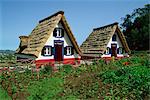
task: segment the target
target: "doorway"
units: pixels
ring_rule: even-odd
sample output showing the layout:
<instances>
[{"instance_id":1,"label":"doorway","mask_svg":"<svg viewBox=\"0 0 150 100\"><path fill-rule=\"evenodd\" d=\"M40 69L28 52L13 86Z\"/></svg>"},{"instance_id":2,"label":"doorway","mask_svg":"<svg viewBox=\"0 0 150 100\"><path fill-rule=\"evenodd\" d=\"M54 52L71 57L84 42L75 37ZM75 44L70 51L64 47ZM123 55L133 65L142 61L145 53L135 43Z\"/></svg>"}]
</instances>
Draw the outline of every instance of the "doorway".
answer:
<instances>
[{"instance_id":1,"label":"doorway","mask_svg":"<svg viewBox=\"0 0 150 100\"><path fill-rule=\"evenodd\" d=\"M117 57L117 44L111 44L111 52L112 50L111 55L112 56Z\"/></svg>"},{"instance_id":2,"label":"doorway","mask_svg":"<svg viewBox=\"0 0 150 100\"><path fill-rule=\"evenodd\" d=\"M54 40L54 50L55 54L54 52L54 57L55 61L63 61L63 41L59 40Z\"/></svg>"}]
</instances>

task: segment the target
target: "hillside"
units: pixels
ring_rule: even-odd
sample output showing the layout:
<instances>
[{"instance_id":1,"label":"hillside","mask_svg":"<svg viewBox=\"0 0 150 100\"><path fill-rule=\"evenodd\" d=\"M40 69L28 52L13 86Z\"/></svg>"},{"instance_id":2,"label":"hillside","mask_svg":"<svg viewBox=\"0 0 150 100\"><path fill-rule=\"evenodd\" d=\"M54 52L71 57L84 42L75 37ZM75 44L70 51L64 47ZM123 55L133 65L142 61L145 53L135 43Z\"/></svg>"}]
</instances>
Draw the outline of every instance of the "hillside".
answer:
<instances>
[{"instance_id":1,"label":"hillside","mask_svg":"<svg viewBox=\"0 0 150 100\"><path fill-rule=\"evenodd\" d=\"M10 50L0 50L0 54L14 54L15 52L16 51Z\"/></svg>"}]
</instances>

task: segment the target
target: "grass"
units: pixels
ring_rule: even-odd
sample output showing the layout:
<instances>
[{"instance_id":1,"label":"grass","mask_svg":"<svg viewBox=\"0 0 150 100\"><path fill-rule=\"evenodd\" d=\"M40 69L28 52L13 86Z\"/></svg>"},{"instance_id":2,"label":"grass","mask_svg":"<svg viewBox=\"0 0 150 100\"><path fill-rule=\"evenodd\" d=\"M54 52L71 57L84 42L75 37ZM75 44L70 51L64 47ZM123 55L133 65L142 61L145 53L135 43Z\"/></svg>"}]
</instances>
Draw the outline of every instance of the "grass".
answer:
<instances>
[{"instance_id":1,"label":"grass","mask_svg":"<svg viewBox=\"0 0 150 100\"><path fill-rule=\"evenodd\" d=\"M3 89L1 85L0 86L0 99L3 100L11 100L11 99L8 95L6 90Z\"/></svg>"}]
</instances>

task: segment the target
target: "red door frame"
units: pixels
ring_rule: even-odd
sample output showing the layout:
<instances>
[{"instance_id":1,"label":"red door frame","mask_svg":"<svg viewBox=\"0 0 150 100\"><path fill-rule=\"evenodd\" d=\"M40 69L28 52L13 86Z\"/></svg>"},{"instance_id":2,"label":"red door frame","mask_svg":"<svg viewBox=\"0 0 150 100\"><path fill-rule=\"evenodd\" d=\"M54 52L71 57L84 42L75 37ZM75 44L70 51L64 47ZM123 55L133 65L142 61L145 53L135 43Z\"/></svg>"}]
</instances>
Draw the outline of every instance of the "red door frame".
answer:
<instances>
[{"instance_id":1,"label":"red door frame","mask_svg":"<svg viewBox=\"0 0 150 100\"><path fill-rule=\"evenodd\" d=\"M111 56L117 57L117 44L111 44Z\"/></svg>"},{"instance_id":2,"label":"red door frame","mask_svg":"<svg viewBox=\"0 0 150 100\"><path fill-rule=\"evenodd\" d=\"M64 45L63 47L64 43L64 42L60 40L54 40L54 60L57 61L63 61L64 57L63 54L64 56L63 50L64 52Z\"/></svg>"}]
</instances>

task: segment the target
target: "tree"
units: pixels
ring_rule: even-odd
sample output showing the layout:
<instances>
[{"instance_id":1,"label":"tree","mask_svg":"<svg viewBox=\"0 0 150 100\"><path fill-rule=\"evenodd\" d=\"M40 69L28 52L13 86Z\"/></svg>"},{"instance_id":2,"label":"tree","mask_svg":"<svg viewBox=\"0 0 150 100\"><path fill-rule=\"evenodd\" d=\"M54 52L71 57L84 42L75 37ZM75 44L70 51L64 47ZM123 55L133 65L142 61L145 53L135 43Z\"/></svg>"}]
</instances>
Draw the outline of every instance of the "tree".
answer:
<instances>
[{"instance_id":1,"label":"tree","mask_svg":"<svg viewBox=\"0 0 150 100\"><path fill-rule=\"evenodd\" d=\"M129 48L132 50L149 50L149 39L150 39L149 35L150 23L149 21L150 17L150 4L148 4L143 7L145 8L139 8L134 10L132 14L128 14L123 18L121 19L123 19L123 23L121 25L122 29L123 27L123 32L126 38L129 45Z\"/></svg>"}]
</instances>

